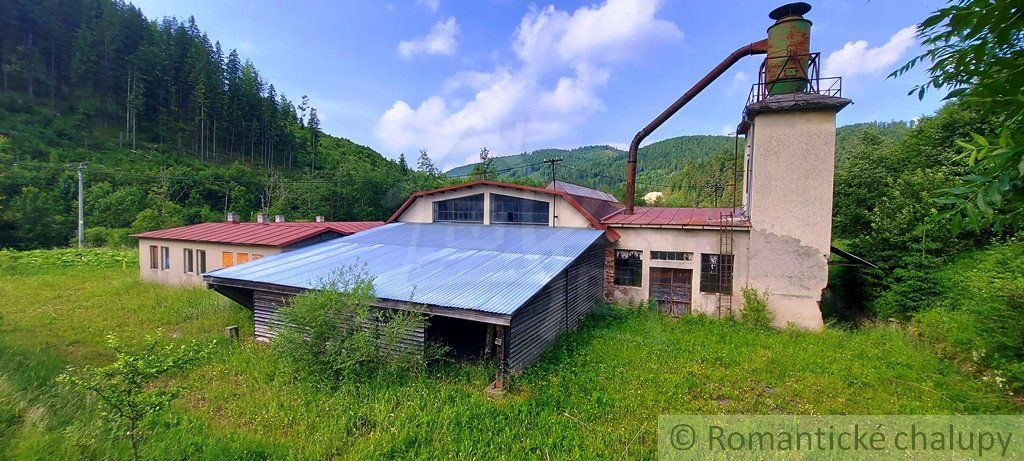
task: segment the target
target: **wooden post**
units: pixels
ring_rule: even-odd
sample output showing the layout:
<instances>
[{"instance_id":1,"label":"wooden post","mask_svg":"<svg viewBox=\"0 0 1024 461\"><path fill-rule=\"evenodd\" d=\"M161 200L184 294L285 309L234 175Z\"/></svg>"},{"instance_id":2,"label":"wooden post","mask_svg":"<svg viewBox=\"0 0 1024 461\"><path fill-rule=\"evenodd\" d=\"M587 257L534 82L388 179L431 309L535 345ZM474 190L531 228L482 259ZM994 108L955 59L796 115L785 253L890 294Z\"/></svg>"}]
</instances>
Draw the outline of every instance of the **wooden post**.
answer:
<instances>
[{"instance_id":1,"label":"wooden post","mask_svg":"<svg viewBox=\"0 0 1024 461\"><path fill-rule=\"evenodd\" d=\"M224 333L225 337L231 339L238 339L240 335L239 328L236 324L225 328Z\"/></svg>"},{"instance_id":2,"label":"wooden post","mask_svg":"<svg viewBox=\"0 0 1024 461\"><path fill-rule=\"evenodd\" d=\"M495 325L491 324L487 324L485 341L483 355L485 359L490 357L492 353L493 348L495 341Z\"/></svg>"},{"instance_id":3,"label":"wooden post","mask_svg":"<svg viewBox=\"0 0 1024 461\"><path fill-rule=\"evenodd\" d=\"M496 377L494 384L494 387L497 391L503 389L505 379L507 374L506 365L506 357L504 340L505 338L505 327L500 325L495 327L495 332L496 336L493 343L497 346L497 357L498 361Z\"/></svg>"}]
</instances>

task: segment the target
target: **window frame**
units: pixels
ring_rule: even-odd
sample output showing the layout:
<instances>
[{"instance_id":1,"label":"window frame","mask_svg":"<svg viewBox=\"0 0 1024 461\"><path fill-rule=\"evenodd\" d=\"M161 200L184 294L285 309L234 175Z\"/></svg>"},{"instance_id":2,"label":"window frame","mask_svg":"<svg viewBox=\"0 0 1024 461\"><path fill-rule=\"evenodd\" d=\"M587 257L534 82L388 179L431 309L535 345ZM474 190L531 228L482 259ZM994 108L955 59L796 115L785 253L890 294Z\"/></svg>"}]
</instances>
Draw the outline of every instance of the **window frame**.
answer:
<instances>
[{"instance_id":1,"label":"window frame","mask_svg":"<svg viewBox=\"0 0 1024 461\"><path fill-rule=\"evenodd\" d=\"M227 251L221 250L221 256L222 268L232 267L236 264L235 259L235 253L232 251ZM226 260L229 264L224 264Z\"/></svg>"},{"instance_id":2,"label":"window frame","mask_svg":"<svg viewBox=\"0 0 1024 461\"><path fill-rule=\"evenodd\" d=\"M701 260L700 285L700 291L704 293L717 293L730 294L733 290L735 267L735 255L727 254L721 254L701 253ZM728 273L728 281L724 288L721 282L722 271ZM716 257L721 258L716 262L711 262L711 257Z\"/></svg>"},{"instance_id":3,"label":"window frame","mask_svg":"<svg viewBox=\"0 0 1024 461\"><path fill-rule=\"evenodd\" d=\"M650 250L651 255L650 260L669 261L688 262L693 260L693 252L678 251Z\"/></svg>"},{"instance_id":4,"label":"window frame","mask_svg":"<svg viewBox=\"0 0 1024 461\"><path fill-rule=\"evenodd\" d=\"M616 249L614 255L614 273L613 281L616 286L621 286L642 287L643 283L643 252L639 250ZM635 261L634 267L620 266L620 261ZM624 257L619 256L624 253Z\"/></svg>"},{"instance_id":5,"label":"window frame","mask_svg":"<svg viewBox=\"0 0 1024 461\"><path fill-rule=\"evenodd\" d=\"M161 265L160 266L161 270L170 270L171 268L170 254L170 250L168 246L160 246L160 260Z\"/></svg>"},{"instance_id":6,"label":"window frame","mask_svg":"<svg viewBox=\"0 0 1024 461\"><path fill-rule=\"evenodd\" d=\"M538 200L503 194L495 193L490 193L490 223L504 225L541 225L546 226L550 224L551 220L551 202L542 200ZM509 217L516 216L523 216L540 215L543 214L544 218L544 222L527 220L508 220ZM524 205L536 206L538 204L544 204L544 209L543 213L534 211L523 211ZM515 200L519 202L514 210L501 210L502 206L513 204ZM511 199L508 203L498 203L499 201ZM503 219L498 218L504 215Z\"/></svg>"},{"instance_id":7,"label":"window frame","mask_svg":"<svg viewBox=\"0 0 1024 461\"><path fill-rule=\"evenodd\" d=\"M150 261L149 266L151 270L159 270L160 266L160 260L159 249L158 245L149 245L149 257Z\"/></svg>"},{"instance_id":8,"label":"window frame","mask_svg":"<svg viewBox=\"0 0 1024 461\"><path fill-rule=\"evenodd\" d=\"M432 209L432 222L458 223L464 223L483 224L486 213L486 198L483 192L477 194L455 197L449 199L437 200L432 201L431 205ZM456 209L462 204L471 203L475 204L479 198L480 210L464 210ZM453 210L439 210L442 203L449 203L453 204ZM464 214L472 216L468 219L458 219L458 214ZM452 215L450 218L441 218L439 213L444 213ZM471 219L479 212L479 220Z\"/></svg>"},{"instance_id":9,"label":"window frame","mask_svg":"<svg viewBox=\"0 0 1024 461\"><path fill-rule=\"evenodd\" d=\"M195 249L195 254L194 252L196 262L195 267L197 274L202 274L206 272L207 263L206 262L206 249Z\"/></svg>"},{"instance_id":10,"label":"window frame","mask_svg":"<svg viewBox=\"0 0 1024 461\"><path fill-rule=\"evenodd\" d=\"M189 274L194 273L195 265L194 254L194 250L191 248L183 248L183 269L184 273Z\"/></svg>"}]
</instances>

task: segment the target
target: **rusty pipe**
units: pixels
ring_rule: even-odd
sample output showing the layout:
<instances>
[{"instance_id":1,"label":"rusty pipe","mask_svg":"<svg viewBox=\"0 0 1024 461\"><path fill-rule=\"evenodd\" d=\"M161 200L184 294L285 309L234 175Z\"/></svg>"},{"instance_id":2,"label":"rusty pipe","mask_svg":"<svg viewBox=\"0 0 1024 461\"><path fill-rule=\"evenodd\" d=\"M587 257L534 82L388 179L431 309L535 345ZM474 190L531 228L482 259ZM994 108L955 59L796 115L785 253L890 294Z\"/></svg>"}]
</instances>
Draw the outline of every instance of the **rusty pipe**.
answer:
<instances>
[{"instance_id":1,"label":"rusty pipe","mask_svg":"<svg viewBox=\"0 0 1024 461\"><path fill-rule=\"evenodd\" d=\"M733 65L744 57L759 54L768 54L768 39L751 43L736 50L727 57L671 105L635 135L630 145L627 169L626 207L625 214L634 214L634 203L637 155L640 143L670 118Z\"/></svg>"}]
</instances>

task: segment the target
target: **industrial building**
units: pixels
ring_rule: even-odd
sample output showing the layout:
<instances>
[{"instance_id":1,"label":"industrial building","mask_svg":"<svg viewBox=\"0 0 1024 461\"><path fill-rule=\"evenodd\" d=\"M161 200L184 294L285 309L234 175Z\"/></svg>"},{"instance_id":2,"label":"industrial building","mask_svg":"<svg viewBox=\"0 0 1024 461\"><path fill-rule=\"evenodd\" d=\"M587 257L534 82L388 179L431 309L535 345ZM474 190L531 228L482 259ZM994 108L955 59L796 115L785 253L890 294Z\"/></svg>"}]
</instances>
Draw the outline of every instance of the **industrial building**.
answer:
<instances>
[{"instance_id":1,"label":"industrial building","mask_svg":"<svg viewBox=\"0 0 1024 461\"><path fill-rule=\"evenodd\" d=\"M204 223L141 233L132 235L138 239L140 279L175 286L203 286L203 273L247 262L319 242L349 235L385 224L381 222L329 222L318 216L315 222L286 222L282 215L275 216L272 222L266 214L259 214L256 222L242 223L237 213L228 213L224 222Z\"/></svg>"},{"instance_id":2,"label":"industrial building","mask_svg":"<svg viewBox=\"0 0 1024 461\"><path fill-rule=\"evenodd\" d=\"M292 296L314 287L314 281L333 270L360 262L374 278L379 308L416 310L430 315L429 323L413 334L412 345L432 339L481 351L497 346L498 384L507 370L521 370L537 359L561 331L571 330L597 300L655 302L667 314L737 315L742 303L741 290L746 286L769 294L768 303L778 325L817 329L824 326L819 305L828 276L836 113L852 102L842 97L840 79L818 76L818 54L809 52L809 5L797 2L774 10L768 38L739 48L637 134L629 149L626 204L606 193L555 180L544 188L481 180L413 194L382 227L206 274L208 286L255 310L257 337L268 340L275 334L274 312ZM730 185L736 206L727 208L679 208L634 206L639 143L736 62L745 56L767 54L737 129L735 178Z\"/></svg>"}]
</instances>

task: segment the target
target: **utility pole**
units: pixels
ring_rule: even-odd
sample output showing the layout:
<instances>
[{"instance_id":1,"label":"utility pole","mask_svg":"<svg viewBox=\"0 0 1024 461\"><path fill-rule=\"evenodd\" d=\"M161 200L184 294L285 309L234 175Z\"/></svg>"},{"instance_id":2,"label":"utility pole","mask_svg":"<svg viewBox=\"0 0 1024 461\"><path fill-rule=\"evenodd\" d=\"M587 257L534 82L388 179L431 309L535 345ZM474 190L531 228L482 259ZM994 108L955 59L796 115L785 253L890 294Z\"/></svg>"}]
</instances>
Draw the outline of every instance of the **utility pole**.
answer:
<instances>
[{"instance_id":1,"label":"utility pole","mask_svg":"<svg viewBox=\"0 0 1024 461\"><path fill-rule=\"evenodd\" d=\"M82 248L84 245L84 192L83 187L84 183L83 179L84 175L84 170L87 166L87 162L80 162L77 167L78 189L78 226L77 230L78 248Z\"/></svg>"},{"instance_id":2,"label":"utility pole","mask_svg":"<svg viewBox=\"0 0 1024 461\"><path fill-rule=\"evenodd\" d=\"M551 178L552 186L554 189L554 183L556 180L556 172L555 167L556 163L562 162L564 160L560 158L555 158L543 161L543 163L549 164L551 169Z\"/></svg>"},{"instance_id":3,"label":"utility pole","mask_svg":"<svg viewBox=\"0 0 1024 461\"><path fill-rule=\"evenodd\" d=\"M551 186L552 190L557 190L556 183L556 174L555 165L563 160L560 158L553 158L542 162L549 164L551 169ZM554 226L559 224L558 219L559 219L556 206L557 204L557 200L552 200L552 225Z\"/></svg>"}]
</instances>

